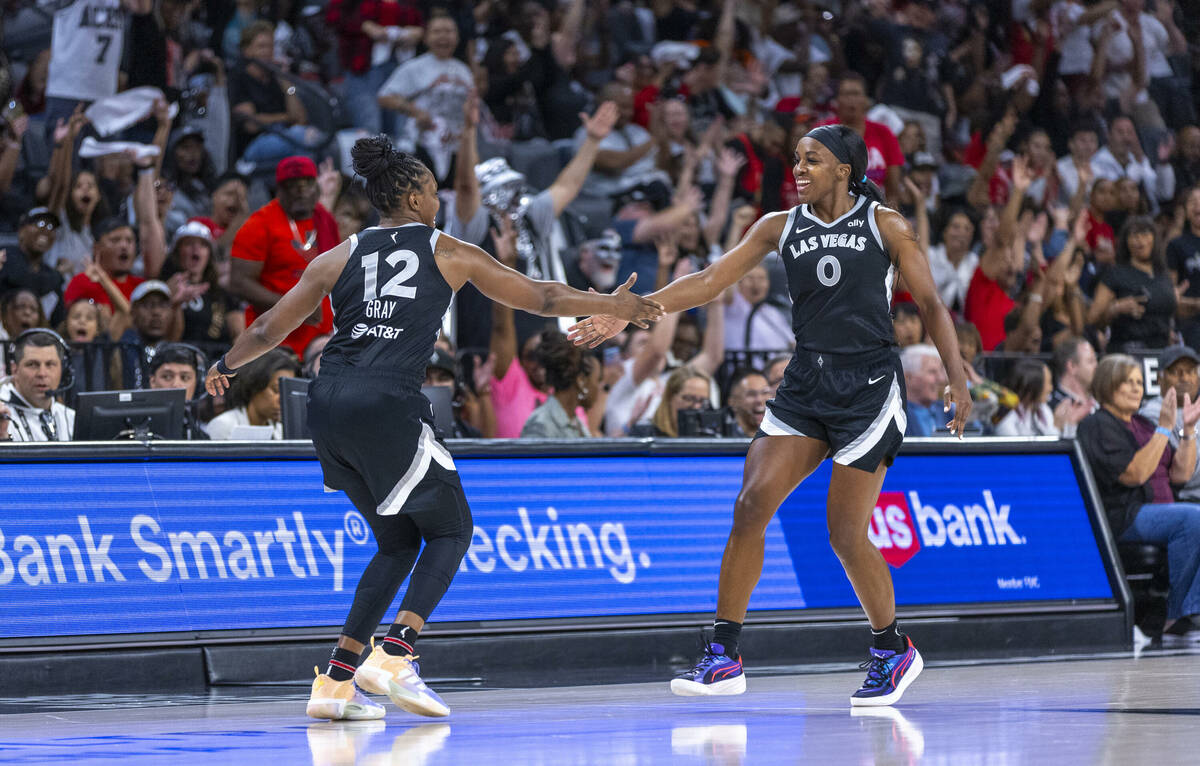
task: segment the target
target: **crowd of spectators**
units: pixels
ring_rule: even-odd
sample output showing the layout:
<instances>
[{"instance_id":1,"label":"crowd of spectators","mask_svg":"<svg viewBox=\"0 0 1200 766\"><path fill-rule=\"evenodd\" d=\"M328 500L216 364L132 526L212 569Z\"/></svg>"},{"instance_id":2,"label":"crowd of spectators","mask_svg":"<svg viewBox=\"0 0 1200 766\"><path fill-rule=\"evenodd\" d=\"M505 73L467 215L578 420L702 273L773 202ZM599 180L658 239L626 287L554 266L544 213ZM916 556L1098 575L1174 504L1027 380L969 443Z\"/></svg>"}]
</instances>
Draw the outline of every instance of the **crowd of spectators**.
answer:
<instances>
[{"instance_id":1,"label":"crowd of spectators","mask_svg":"<svg viewBox=\"0 0 1200 766\"><path fill-rule=\"evenodd\" d=\"M197 388L206 365L295 284L310 259L377 219L349 171L349 145L380 130L434 171L443 200L439 227L535 278L606 292L635 272L641 293L703 268L735 243L760 215L795 205L791 160L798 139L820 123L841 122L862 135L869 150L868 176L913 224L943 302L953 314L974 404L971 434L1079 438L1118 539L1167 544L1172 581L1168 616L1176 634L1195 636L1200 607L1200 471L1195 456L1200 336L1200 6L1193 0L444 0L11 0L0 7L0 440L53 441L72 438L74 396L90 390L183 388L189 406L188 439L281 438L281 378L316 375L334 320L327 301L279 347L239 373L226 397L210 398ZM789 364L793 336L783 265L774 253L711 305L620 334L594 353L572 346L559 323L493 305L470 285L457 293L427 370L426 385L451 388L451 436L481 438L752 437ZM893 290L895 343L902 348L908 436L948 435L942 397L948 376L901 279Z\"/></svg>"},{"instance_id":2,"label":"crowd of spectators","mask_svg":"<svg viewBox=\"0 0 1200 766\"><path fill-rule=\"evenodd\" d=\"M868 175L914 224L943 301L954 315L976 406L972 434L1069 436L1102 404L1091 392L1097 359L1118 352L1154 361L1163 347L1200 345L1200 130L1196 113L1197 15L1185 0L761 0L647 0L595 3L578 0L313 0L307 4L230 0L18 0L4 5L0 92L0 340L37 327L57 330L69 346L60 366L75 379L59 407L83 391L151 387L174 353L213 359L293 285L310 259L376 219L348 168L348 146L360 136L381 131L432 168L443 195L441 227L531 276L604 291L636 272L645 293L719 258L760 215L794 205L791 157L797 139L817 124L840 121L863 135L869 149ZM785 368L793 339L784 269L774 254L713 304L616 337L594 354L570 347L561 324L494 305L470 286L456 296L427 382L453 387L454 436L586 438L593 436L751 436ZM196 434L222 438L241 426L278 428L277 374L313 375L334 320L327 303L288 339L255 390L200 403ZM909 435L946 434L941 398L947 376L901 280L894 289L895 337L903 351ZM44 353L40 342L5 348L8 388L18 385L22 360Z\"/></svg>"}]
</instances>

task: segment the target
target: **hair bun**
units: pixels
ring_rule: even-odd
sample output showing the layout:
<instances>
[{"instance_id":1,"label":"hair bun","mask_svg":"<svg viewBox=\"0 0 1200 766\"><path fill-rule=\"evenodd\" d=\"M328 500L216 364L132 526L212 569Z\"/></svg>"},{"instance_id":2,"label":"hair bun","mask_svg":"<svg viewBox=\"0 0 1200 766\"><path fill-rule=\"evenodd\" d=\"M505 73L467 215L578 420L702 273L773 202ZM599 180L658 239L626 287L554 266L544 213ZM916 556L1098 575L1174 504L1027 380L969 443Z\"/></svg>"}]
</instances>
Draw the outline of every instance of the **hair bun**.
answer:
<instances>
[{"instance_id":1,"label":"hair bun","mask_svg":"<svg viewBox=\"0 0 1200 766\"><path fill-rule=\"evenodd\" d=\"M395 157L396 152L389 138L383 134L357 140L351 150L351 154L354 172L366 179L370 179L387 172Z\"/></svg>"}]
</instances>

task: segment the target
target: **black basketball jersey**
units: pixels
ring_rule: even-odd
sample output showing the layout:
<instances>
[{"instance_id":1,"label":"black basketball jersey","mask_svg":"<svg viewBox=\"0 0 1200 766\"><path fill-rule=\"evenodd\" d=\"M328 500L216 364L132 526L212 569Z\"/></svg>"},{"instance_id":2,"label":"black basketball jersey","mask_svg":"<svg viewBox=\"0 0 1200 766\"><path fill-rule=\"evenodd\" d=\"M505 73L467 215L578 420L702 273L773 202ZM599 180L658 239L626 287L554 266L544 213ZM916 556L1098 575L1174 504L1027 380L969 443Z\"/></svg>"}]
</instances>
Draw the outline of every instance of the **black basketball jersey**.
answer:
<instances>
[{"instance_id":1,"label":"black basketball jersey","mask_svg":"<svg viewBox=\"0 0 1200 766\"><path fill-rule=\"evenodd\" d=\"M423 224L412 223L392 228L372 227L350 237L350 256L330 295L334 316L334 334L322 355L322 368L331 367L399 373L400 378L423 378L445 313L454 294L435 263L434 250L440 232Z\"/></svg>"},{"instance_id":2,"label":"black basketball jersey","mask_svg":"<svg viewBox=\"0 0 1200 766\"><path fill-rule=\"evenodd\" d=\"M791 209L779 245L779 253L785 265L792 302L792 321L797 347L809 351L836 354L853 354L877 350L895 343L890 313L894 266L885 249L874 217L878 203L860 195L850 211L831 223L823 223L804 204Z\"/></svg>"}]
</instances>

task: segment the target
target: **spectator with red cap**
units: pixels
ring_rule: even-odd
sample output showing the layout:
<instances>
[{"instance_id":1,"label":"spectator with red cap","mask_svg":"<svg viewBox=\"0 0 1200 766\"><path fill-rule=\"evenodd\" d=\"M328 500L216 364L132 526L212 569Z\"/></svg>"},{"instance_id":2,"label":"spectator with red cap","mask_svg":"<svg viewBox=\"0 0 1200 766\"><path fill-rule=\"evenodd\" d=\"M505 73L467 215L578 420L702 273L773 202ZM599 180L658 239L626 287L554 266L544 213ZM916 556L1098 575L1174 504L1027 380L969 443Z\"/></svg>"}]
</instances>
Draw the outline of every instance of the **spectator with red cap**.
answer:
<instances>
[{"instance_id":1,"label":"spectator with red cap","mask_svg":"<svg viewBox=\"0 0 1200 766\"><path fill-rule=\"evenodd\" d=\"M292 156L281 160L276 169L276 198L249 216L233 240L230 291L247 302L245 320L247 327L260 314L271 308L290 289L297 284L308 264L319 254L335 247L340 242L335 218L318 202L317 165L308 157ZM300 356L313 338L332 331L332 311L326 299L309 319L286 338L284 344Z\"/></svg>"}]
</instances>

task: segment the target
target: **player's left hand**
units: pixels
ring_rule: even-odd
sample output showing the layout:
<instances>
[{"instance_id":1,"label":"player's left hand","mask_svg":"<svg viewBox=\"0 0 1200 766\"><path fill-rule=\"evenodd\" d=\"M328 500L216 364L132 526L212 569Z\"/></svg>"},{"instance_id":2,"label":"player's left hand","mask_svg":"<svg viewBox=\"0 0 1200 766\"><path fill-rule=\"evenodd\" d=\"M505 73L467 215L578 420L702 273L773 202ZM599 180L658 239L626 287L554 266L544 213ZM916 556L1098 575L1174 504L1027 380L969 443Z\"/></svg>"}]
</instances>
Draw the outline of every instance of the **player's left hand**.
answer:
<instances>
[{"instance_id":1,"label":"player's left hand","mask_svg":"<svg viewBox=\"0 0 1200 766\"><path fill-rule=\"evenodd\" d=\"M230 388L230 379L236 374L224 375L218 372L215 362L207 373L205 380L205 388L211 396L223 395Z\"/></svg>"},{"instance_id":2,"label":"player's left hand","mask_svg":"<svg viewBox=\"0 0 1200 766\"><path fill-rule=\"evenodd\" d=\"M972 407L972 402L965 381L961 381L956 384L947 385L944 390L944 411L949 412L952 405L955 409L954 418L946 424L952 435L957 434L959 438L963 438L966 424Z\"/></svg>"}]
</instances>

